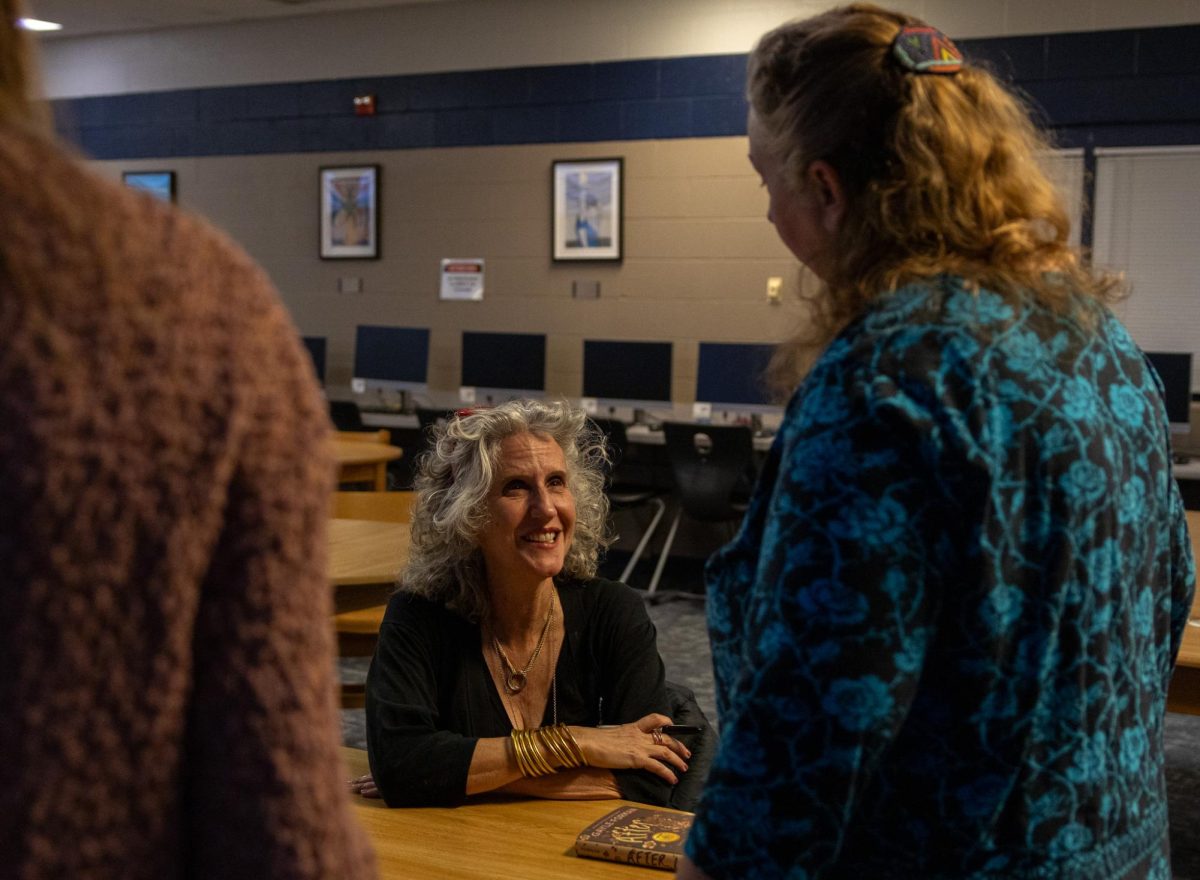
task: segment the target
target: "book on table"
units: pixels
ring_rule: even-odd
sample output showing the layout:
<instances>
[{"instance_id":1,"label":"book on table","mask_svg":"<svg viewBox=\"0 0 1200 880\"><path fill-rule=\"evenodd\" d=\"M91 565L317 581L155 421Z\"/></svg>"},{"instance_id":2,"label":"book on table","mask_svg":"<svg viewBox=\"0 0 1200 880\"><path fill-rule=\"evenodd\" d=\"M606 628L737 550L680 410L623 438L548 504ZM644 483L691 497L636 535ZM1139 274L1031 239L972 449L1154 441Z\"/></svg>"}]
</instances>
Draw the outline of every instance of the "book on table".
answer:
<instances>
[{"instance_id":1,"label":"book on table","mask_svg":"<svg viewBox=\"0 0 1200 880\"><path fill-rule=\"evenodd\" d=\"M660 809L627 806L615 809L587 827L578 836L575 845L576 854L583 857L605 859L621 863L675 871L694 818L694 814Z\"/></svg>"}]
</instances>

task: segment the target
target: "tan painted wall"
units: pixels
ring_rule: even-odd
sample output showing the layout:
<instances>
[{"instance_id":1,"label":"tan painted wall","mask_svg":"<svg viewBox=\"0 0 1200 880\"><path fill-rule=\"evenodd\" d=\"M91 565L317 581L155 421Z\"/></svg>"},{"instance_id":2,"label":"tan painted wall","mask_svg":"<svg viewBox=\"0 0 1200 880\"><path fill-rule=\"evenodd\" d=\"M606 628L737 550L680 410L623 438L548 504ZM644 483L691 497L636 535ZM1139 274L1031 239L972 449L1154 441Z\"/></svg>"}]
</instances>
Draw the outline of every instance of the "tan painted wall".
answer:
<instances>
[{"instance_id":1,"label":"tan painted wall","mask_svg":"<svg viewBox=\"0 0 1200 880\"><path fill-rule=\"evenodd\" d=\"M780 244L765 217L768 200L745 156L745 138L732 138L418 150L355 154L295 154L96 163L103 173L117 179L121 170L168 166L176 169L180 204L209 218L243 245L269 271L303 334L328 336L327 383L335 396L345 392L351 375L355 326L362 323L431 327L430 384L436 390L458 388L461 330L547 333L547 391L572 397L580 395L583 338L667 339L675 343L673 395L677 402L693 401L698 341L779 341L803 314L796 297L803 279L808 291L814 282ZM554 158L625 157L625 258L622 264L553 264L550 259L550 168ZM381 259L372 261L321 261L317 255L317 172L320 165L381 164ZM486 258L486 295L482 303L438 301L439 261L446 256ZM570 289L574 279L600 281L599 300L573 300ZM784 277L784 305L767 303L767 277ZM362 278L363 293L337 293L340 277Z\"/></svg>"}]
</instances>

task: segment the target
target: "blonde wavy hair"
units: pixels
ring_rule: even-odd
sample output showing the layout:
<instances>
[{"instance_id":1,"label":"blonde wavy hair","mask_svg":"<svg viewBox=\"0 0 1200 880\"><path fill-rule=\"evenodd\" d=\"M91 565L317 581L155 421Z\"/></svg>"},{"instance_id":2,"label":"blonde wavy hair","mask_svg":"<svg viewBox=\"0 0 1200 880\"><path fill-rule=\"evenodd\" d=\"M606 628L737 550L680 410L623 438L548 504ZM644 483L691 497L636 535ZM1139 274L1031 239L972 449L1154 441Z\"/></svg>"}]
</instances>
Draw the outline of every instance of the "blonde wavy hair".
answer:
<instances>
[{"instance_id":1,"label":"blonde wavy hair","mask_svg":"<svg viewBox=\"0 0 1200 880\"><path fill-rule=\"evenodd\" d=\"M608 528L609 503L603 487L610 459L604 436L582 411L562 402L519 400L457 416L432 429L431 448L419 460L408 563L401 576L399 589L421 595L473 621L485 618L489 606L486 574L477 539L487 523L487 497L501 464L500 445L505 438L522 432L552 439L562 448L567 468L567 482L575 500L576 518L573 537L560 577L586 579L595 576L600 552L612 541Z\"/></svg>"},{"instance_id":2,"label":"blonde wavy hair","mask_svg":"<svg viewBox=\"0 0 1200 880\"><path fill-rule=\"evenodd\" d=\"M824 159L837 171L846 193L847 209L836 235L834 265L811 304L811 323L776 351L766 378L780 394L790 393L821 349L874 299L902 285L944 273L960 275L970 283L1007 295L1024 289L1051 308L1062 311L1076 292L1108 301L1117 297L1118 278L1091 272L1068 242L1069 221L1064 199L1039 162L1051 143L1035 126L1025 105L985 70L967 62L955 76L910 74L891 55L891 44L903 26L924 24L918 19L869 4L854 4L781 26L763 36L749 57L747 91L751 109L766 134L766 146L798 188L811 162Z\"/></svg>"}]
</instances>

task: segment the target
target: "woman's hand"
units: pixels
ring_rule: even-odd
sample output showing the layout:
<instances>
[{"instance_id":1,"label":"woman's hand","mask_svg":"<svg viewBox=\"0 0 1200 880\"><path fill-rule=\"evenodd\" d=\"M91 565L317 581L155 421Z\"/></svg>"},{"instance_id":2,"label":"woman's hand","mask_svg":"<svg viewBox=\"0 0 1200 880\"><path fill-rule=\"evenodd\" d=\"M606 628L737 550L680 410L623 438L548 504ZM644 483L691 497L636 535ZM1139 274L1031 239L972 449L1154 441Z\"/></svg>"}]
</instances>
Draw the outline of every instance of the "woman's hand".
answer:
<instances>
[{"instance_id":1,"label":"woman's hand","mask_svg":"<svg viewBox=\"0 0 1200 880\"><path fill-rule=\"evenodd\" d=\"M611 769L642 769L659 776L671 784L678 783L678 778L672 768L684 773L688 768L686 761L692 754L683 744L658 729L671 723L671 719L662 714L650 714L635 722L616 726L595 728L574 726L570 728L589 766Z\"/></svg>"},{"instance_id":2,"label":"woman's hand","mask_svg":"<svg viewBox=\"0 0 1200 880\"><path fill-rule=\"evenodd\" d=\"M368 774L349 781L350 790L352 794L357 794L365 798L381 798L380 793L371 774Z\"/></svg>"}]
</instances>

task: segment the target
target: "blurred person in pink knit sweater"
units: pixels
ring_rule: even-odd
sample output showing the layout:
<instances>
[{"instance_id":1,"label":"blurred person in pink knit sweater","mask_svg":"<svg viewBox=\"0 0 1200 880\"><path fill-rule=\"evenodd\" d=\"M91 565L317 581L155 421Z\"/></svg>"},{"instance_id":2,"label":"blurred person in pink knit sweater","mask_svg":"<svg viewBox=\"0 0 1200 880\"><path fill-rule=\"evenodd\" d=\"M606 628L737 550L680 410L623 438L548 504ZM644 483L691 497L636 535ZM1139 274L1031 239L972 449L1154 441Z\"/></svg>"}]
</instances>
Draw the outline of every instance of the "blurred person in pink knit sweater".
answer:
<instances>
[{"instance_id":1,"label":"blurred person in pink knit sweater","mask_svg":"<svg viewBox=\"0 0 1200 880\"><path fill-rule=\"evenodd\" d=\"M374 862L344 793L332 676L331 599L325 575L325 527L333 475L323 403L295 331L265 275L236 247L205 224L151 198L98 180L55 141L30 93L32 73L16 0L0 0L0 556L0 878L368 878Z\"/></svg>"}]
</instances>

